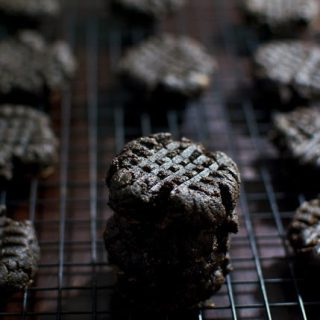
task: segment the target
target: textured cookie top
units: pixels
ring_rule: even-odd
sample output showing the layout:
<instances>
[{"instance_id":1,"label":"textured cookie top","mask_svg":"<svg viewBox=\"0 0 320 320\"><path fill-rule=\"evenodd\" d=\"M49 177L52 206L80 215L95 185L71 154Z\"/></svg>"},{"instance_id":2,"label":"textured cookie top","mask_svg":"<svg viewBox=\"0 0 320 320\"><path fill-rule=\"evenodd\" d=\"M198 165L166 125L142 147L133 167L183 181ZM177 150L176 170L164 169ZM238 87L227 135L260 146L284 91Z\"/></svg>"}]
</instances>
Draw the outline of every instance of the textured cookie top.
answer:
<instances>
[{"instance_id":1,"label":"textured cookie top","mask_svg":"<svg viewBox=\"0 0 320 320\"><path fill-rule=\"evenodd\" d=\"M186 0L113 0L116 4L121 6L125 9L149 16L153 18L158 18L163 15L174 11L183 6Z\"/></svg>"},{"instance_id":2,"label":"textured cookie top","mask_svg":"<svg viewBox=\"0 0 320 320\"><path fill-rule=\"evenodd\" d=\"M56 0L0 0L0 12L11 15L18 16L24 16L41 18L43 15L48 16L52 16L56 15L59 11L59 2Z\"/></svg>"},{"instance_id":3,"label":"textured cookie top","mask_svg":"<svg viewBox=\"0 0 320 320\"><path fill-rule=\"evenodd\" d=\"M295 158L302 164L313 165L311 166L320 167L320 109L316 107L311 107L309 108L301 108L288 113L280 113L275 115L273 123L274 123L274 131L275 141L279 146L287 152L289 156Z\"/></svg>"},{"instance_id":4,"label":"textured cookie top","mask_svg":"<svg viewBox=\"0 0 320 320\"><path fill-rule=\"evenodd\" d=\"M142 137L127 144L122 151L112 162L107 179L107 183L110 190L110 205L118 213L149 220L159 216L163 218L166 217L170 220L181 217L186 221L190 219L200 224L210 223L219 226L225 223L227 219L234 219L233 212L239 193L240 178L237 166L228 156L221 152L207 152L203 146L184 138L180 141L174 141L169 133L160 133L146 137Z\"/></svg>"},{"instance_id":5,"label":"textured cookie top","mask_svg":"<svg viewBox=\"0 0 320 320\"><path fill-rule=\"evenodd\" d=\"M315 95L319 95L320 91L320 47L310 43L298 41L277 41L262 46L258 49L255 55L255 62L257 66L257 74L258 76L267 78L280 84L292 87L301 95L308 98Z\"/></svg>"},{"instance_id":6,"label":"textured cookie top","mask_svg":"<svg viewBox=\"0 0 320 320\"><path fill-rule=\"evenodd\" d=\"M21 289L31 284L36 271L40 252L36 235L32 223L29 221L15 221L5 216L6 210L4 206L0 206L0 287L8 289Z\"/></svg>"},{"instance_id":7,"label":"textured cookie top","mask_svg":"<svg viewBox=\"0 0 320 320\"><path fill-rule=\"evenodd\" d=\"M248 13L261 19L261 22L266 23L271 26L277 26L287 24L293 22L297 22L301 21L306 23L311 21L316 18L319 12L319 5L317 1L313 0L244 0L244 4L245 8Z\"/></svg>"},{"instance_id":8,"label":"textured cookie top","mask_svg":"<svg viewBox=\"0 0 320 320\"><path fill-rule=\"evenodd\" d=\"M52 130L48 116L41 112L25 106L7 105L0 105L0 177L7 179L12 178L13 172L16 166L24 166L24 173L38 173L45 176L57 160L57 152L58 142Z\"/></svg>"},{"instance_id":9,"label":"textured cookie top","mask_svg":"<svg viewBox=\"0 0 320 320\"><path fill-rule=\"evenodd\" d=\"M320 198L319 198L304 202L297 210L293 219L289 227L289 232L288 234L290 242L296 253L301 254L307 254L314 258L320 262Z\"/></svg>"},{"instance_id":10,"label":"textured cookie top","mask_svg":"<svg viewBox=\"0 0 320 320\"><path fill-rule=\"evenodd\" d=\"M55 89L59 89L68 83L75 71L75 60L67 44L59 41L52 44L46 43L42 36L37 33L29 31L22 31L15 37L0 42L0 94L7 94L14 90L20 90L29 93L36 94L43 93L44 88Z\"/></svg>"},{"instance_id":11,"label":"textured cookie top","mask_svg":"<svg viewBox=\"0 0 320 320\"><path fill-rule=\"evenodd\" d=\"M172 92L177 92L189 96L196 94L208 87L210 83L210 76L215 67L215 63L212 57L206 53L203 47L195 41L186 37L178 37L166 34L162 36L151 38L135 48L129 50L120 63L120 72L145 86L148 90L152 91L160 87Z\"/></svg>"}]
</instances>

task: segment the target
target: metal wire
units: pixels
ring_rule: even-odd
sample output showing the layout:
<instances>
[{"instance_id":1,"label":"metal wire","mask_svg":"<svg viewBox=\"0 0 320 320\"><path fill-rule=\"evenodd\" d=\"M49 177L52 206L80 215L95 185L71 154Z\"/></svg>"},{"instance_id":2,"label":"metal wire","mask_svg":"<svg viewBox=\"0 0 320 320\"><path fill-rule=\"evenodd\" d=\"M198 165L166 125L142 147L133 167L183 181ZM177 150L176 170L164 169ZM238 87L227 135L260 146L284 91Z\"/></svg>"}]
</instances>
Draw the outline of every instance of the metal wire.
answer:
<instances>
[{"instance_id":1,"label":"metal wire","mask_svg":"<svg viewBox=\"0 0 320 320\"><path fill-rule=\"evenodd\" d=\"M18 218L29 218L37 228L42 254L37 278L33 286L13 296L0 307L0 319L115 319L111 303L115 279L104 249L102 234L106 220L112 213L106 204L107 198L104 181L107 166L114 154L120 150L126 141L139 136L161 131L170 131L176 139L184 135L205 144L209 149L219 149L228 153L236 160L243 174L240 201L238 210L241 222L240 232L232 238L231 261L235 270L226 277L226 283L218 293L195 314L189 314L188 319L316 319L320 306L319 297L307 290L308 280L296 271L291 250L286 240L286 227L298 205L314 193L309 188L307 193L287 187L285 183L279 185L270 164L278 159L265 135L271 127L267 111L258 109L253 106L249 96L232 92L245 83L244 66L250 58L237 55L237 44L245 45L250 53L258 44L258 37L245 37L239 39L239 35L249 34L250 30L235 18L239 13L236 0L225 1L217 0L189 1L187 6L174 16L156 26L156 32L170 31L179 34L188 34L204 43L219 61L219 70L209 91L203 98L188 104L184 110L164 105L164 114L160 117L151 110L136 111L131 109L139 106L128 105L128 95L115 79L116 66L120 58L129 45L143 40L146 33L140 29L127 30L114 20L105 8L105 1L97 0L91 8L86 1L71 1L64 3L65 13L60 27L77 54L79 69L77 78L71 91L67 90L63 96L61 107L52 108L50 112L54 126L60 138L60 159L56 175L45 181L32 181L26 193L18 194L15 185L0 196L2 203L6 202L12 214ZM133 313L125 305L120 307L124 319L144 318ZM167 315L163 319L176 319L180 316Z\"/></svg>"}]
</instances>

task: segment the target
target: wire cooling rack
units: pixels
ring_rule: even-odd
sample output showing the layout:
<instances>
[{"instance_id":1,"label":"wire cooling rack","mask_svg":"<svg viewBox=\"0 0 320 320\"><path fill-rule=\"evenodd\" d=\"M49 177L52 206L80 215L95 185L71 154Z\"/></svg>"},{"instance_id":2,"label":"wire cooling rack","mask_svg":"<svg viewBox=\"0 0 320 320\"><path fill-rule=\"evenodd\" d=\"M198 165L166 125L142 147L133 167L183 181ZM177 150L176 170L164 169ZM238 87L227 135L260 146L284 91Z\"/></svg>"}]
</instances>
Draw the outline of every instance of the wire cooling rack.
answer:
<instances>
[{"instance_id":1,"label":"wire cooling rack","mask_svg":"<svg viewBox=\"0 0 320 320\"><path fill-rule=\"evenodd\" d=\"M55 129L60 138L60 161L54 176L44 181L33 180L30 185L14 184L8 189L6 201L12 216L32 219L38 232L42 254L38 274L33 286L1 303L0 319L141 319L142 315L132 314L126 306L118 306L121 311L120 315L110 307L115 277L108 263L101 235L111 211L107 206L107 191L104 185L104 177L111 159L127 140L153 132L170 131L176 137L186 136L203 143L210 149L225 151L238 162L242 175L242 188L238 209L241 225L240 232L232 238L231 259L234 269L221 290L196 313L183 315L185 319L319 319L320 297L312 288L316 286L316 278L310 281L297 270L291 250L286 239L286 228L296 207L305 199L311 199L318 191L312 182L304 185L294 179L294 174L287 174L267 138L270 127L270 109L262 102L253 104L249 97L252 86L250 79L249 54L257 44L257 37L254 31L244 26L236 0L189 0L188 5L175 15L156 26L154 32L168 31L192 36L205 44L218 61L220 66L209 91L201 100L191 103L183 110L168 106L162 110L142 110L138 105L130 104L114 75L117 62L125 50L145 37L143 29L127 28L112 15L106 0L84 1L64 1L64 13L59 24L62 33L72 46L77 56L79 67L77 76L72 88L64 92L61 104L52 105L50 112ZM178 315L167 315L163 319L182 318ZM148 318L157 319L162 317L154 315Z\"/></svg>"}]
</instances>

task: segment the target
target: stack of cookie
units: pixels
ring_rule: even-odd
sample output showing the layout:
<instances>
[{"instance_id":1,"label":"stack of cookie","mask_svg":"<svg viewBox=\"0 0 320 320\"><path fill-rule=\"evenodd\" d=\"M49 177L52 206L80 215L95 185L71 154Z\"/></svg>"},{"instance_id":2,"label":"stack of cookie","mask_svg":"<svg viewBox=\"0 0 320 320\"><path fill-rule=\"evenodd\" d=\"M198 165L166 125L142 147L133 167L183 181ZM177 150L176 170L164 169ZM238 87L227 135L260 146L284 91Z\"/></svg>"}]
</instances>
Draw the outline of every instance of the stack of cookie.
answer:
<instances>
[{"instance_id":1,"label":"stack of cookie","mask_svg":"<svg viewBox=\"0 0 320 320\"><path fill-rule=\"evenodd\" d=\"M174 141L169 133L161 133L135 140L127 144L122 151L112 162L107 179L110 192L109 202L115 213L108 222L104 237L110 261L118 267L120 293L137 306L143 306L152 309L173 310L194 307L201 301L207 298L223 284L225 275L228 271L228 260L229 234L237 231L238 221L234 209L239 193L239 172L234 162L221 152L208 152L200 145L185 139Z\"/></svg>"}]
</instances>

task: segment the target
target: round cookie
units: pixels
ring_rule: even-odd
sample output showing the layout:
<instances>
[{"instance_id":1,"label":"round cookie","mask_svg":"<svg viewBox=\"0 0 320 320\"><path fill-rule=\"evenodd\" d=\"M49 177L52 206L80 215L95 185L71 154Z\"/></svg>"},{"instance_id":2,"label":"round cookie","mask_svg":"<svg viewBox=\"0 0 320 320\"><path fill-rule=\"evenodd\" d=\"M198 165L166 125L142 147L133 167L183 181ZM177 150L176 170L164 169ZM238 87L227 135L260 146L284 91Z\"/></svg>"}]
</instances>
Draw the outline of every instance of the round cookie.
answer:
<instances>
[{"instance_id":1,"label":"round cookie","mask_svg":"<svg viewBox=\"0 0 320 320\"><path fill-rule=\"evenodd\" d=\"M268 81L271 88L274 94L278 94L282 103L285 104L303 99L315 99L320 97L320 47L315 44L301 41L292 41L275 41L261 46L256 52L254 56L255 68L255 75L257 79Z\"/></svg>"},{"instance_id":2,"label":"round cookie","mask_svg":"<svg viewBox=\"0 0 320 320\"><path fill-rule=\"evenodd\" d=\"M68 45L63 42L59 41L49 45L40 34L30 31L22 31L14 37L6 39L0 42L0 92L2 102L23 103L31 97L38 98L43 98L47 96L48 91L51 92L63 89L69 82L75 71L75 60Z\"/></svg>"},{"instance_id":3,"label":"round cookie","mask_svg":"<svg viewBox=\"0 0 320 320\"><path fill-rule=\"evenodd\" d=\"M58 156L58 141L51 127L49 117L44 113L26 106L10 105L0 105L0 130L1 134L0 143L0 180L9 180L19 172L19 176L33 174L45 177L53 171L53 167L57 160Z\"/></svg>"},{"instance_id":4,"label":"round cookie","mask_svg":"<svg viewBox=\"0 0 320 320\"><path fill-rule=\"evenodd\" d=\"M40 251L35 231L31 222L29 221L15 221L6 217L6 209L4 206L0 206L0 284L1 290L15 290L22 289L30 285L33 281L36 272L39 259Z\"/></svg>"},{"instance_id":5,"label":"round cookie","mask_svg":"<svg viewBox=\"0 0 320 320\"><path fill-rule=\"evenodd\" d=\"M309 261L320 263L320 198L319 198L308 201L306 201L297 209L289 228L288 237L291 244L293 248L297 255L309 258Z\"/></svg>"},{"instance_id":6,"label":"round cookie","mask_svg":"<svg viewBox=\"0 0 320 320\"><path fill-rule=\"evenodd\" d=\"M271 30L281 34L281 33L285 33L291 30L292 35L292 28L301 25L307 25L313 22L318 17L319 11L319 5L318 1L314 0L243 0L243 9L248 16L254 19L257 24L262 25L267 25Z\"/></svg>"},{"instance_id":7,"label":"round cookie","mask_svg":"<svg viewBox=\"0 0 320 320\"><path fill-rule=\"evenodd\" d=\"M110 167L107 182L110 191L109 204L117 213L140 219L150 220L167 218L168 225L171 218L184 220L191 219L195 225L219 227L224 224L233 226L234 217L233 212L239 193L240 176L237 166L228 156L221 152L209 152L201 145L184 138L176 142L169 133L159 133L135 140L127 144L119 155L114 158Z\"/></svg>"},{"instance_id":8,"label":"round cookie","mask_svg":"<svg viewBox=\"0 0 320 320\"><path fill-rule=\"evenodd\" d=\"M315 107L303 108L297 109L288 113L279 113L274 116L272 138L274 142L278 147L282 154L297 161L301 165L307 166L311 168L320 168L320 137L319 133L320 129L320 108L313 106Z\"/></svg>"},{"instance_id":9,"label":"round cookie","mask_svg":"<svg viewBox=\"0 0 320 320\"><path fill-rule=\"evenodd\" d=\"M164 34L165 35L152 37L136 47L129 50L119 63L119 72L137 89L139 89L149 95L159 93L158 97L171 94L188 98L197 96L210 86L210 79L211 75L215 69L216 64L214 60L199 43L187 37Z\"/></svg>"}]
</instances>

